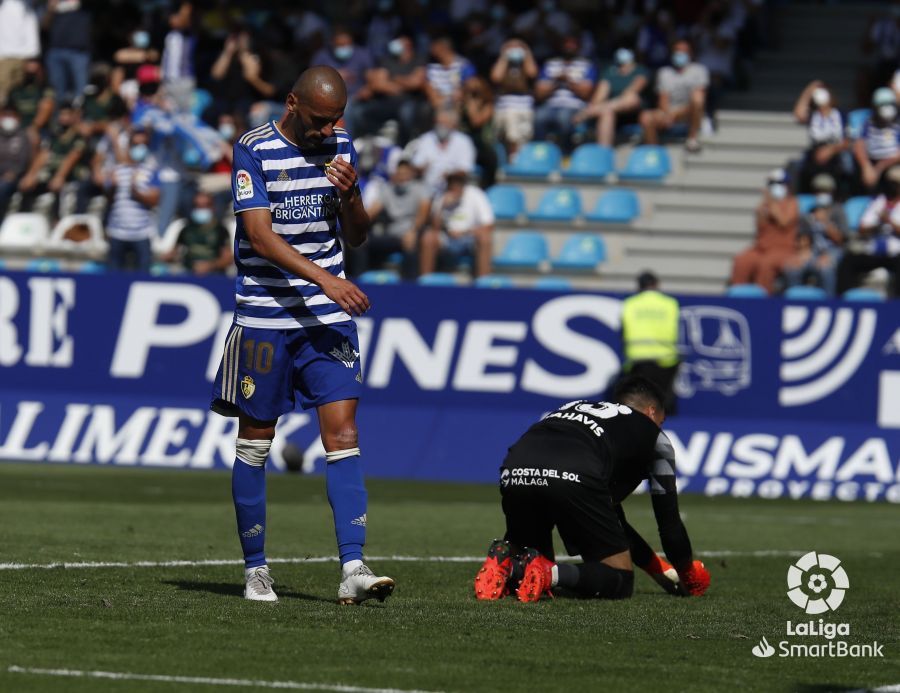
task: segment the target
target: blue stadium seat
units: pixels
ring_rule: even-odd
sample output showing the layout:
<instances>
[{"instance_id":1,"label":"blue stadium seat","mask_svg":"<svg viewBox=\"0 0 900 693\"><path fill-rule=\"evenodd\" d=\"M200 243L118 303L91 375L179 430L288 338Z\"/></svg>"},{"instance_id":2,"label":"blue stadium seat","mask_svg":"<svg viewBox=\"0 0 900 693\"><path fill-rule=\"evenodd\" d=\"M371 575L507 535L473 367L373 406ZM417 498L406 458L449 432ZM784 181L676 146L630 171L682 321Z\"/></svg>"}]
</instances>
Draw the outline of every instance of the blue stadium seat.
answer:
<instances>
[{"instance_id":1,"label":"blue stadium seat","mask_svg":"<svg viewBox=\"0 0 900 693\"><path fill-rule=\"evenodd\" d=\"M434 272L432 273L423 275L418 278L417 283L426 286L440 286L444 287L453 286L457 286L461 283L458 277L454 274L438 272Z\"/></svg>"},{"instance_id":2,"label":"blue stadium seat","mask_svg":"<svg viewBox=\"0 0 900 693\"><path fill-rule=\"evenodd\" d=\"M572 283L567 278L552 276L546 276L539 279L533 284L533 288L541 290L560 291L570 291L573 287Z\"/></svg>"},{"instance_id":3,"label":"blue stadium seat","mask_svg":"<svg viewBox=\"0 0 900 693\"><path fill-rule=\"evenodd\" d=\"M484 275L475 279L474 286L481 288L489 288L493 289L502 288L510 288L514 287L514 283L512 279L506 276L500 275Z\"/></svg>"},{"instance_id":4,"label":"blue stadium seat","mask_svg":"<svg viewBox=\"0 0 900 693\"><path fill-rule=\"evenodd\" d=\"M378 284L384 285L387 284L396 284L400 282L400 277L397 272L390 270L369 270L359 275L358 279L361 283Z\"/></svg>"},{"instance_id":5,"label":"blue stadium seat","mask_svg":"<svg viewBox=\"0 0 900 693\"><path fill-rule=\"evenodd\" d=\"M493 259L494 267L513 268L537 268L539 264L548 258L548 249L546 239L542 233L534 231L522 231L514 234L509 238L500 254Z\"/></svg>"},{"instance_id":6,"label":"blue stadium seat","mask_svg":"<svg viewBox=\"0 0 900 693\"><path fill-rule=\"evenodd\" d=\"M872 113L871 109L866 108L852 111L847 115L847 131L848 135L851 139L855 139L859 137L864 123L868 120Z\"/></svg>"},{"instance_id":7,"label":"blue stadium seat","mask_svg":"<svg viewBox=\"0 0 900 693\"><path fill-rule=\"evenodd\" d=\"M885 297L883 294L876 290L864 287L860 287L848 290L843 294L842 298L847 301L860 302L881 302L885 301Z\"/></svg>"},{"instance_id":8,"label":"blue stadium seat","mask_svg":"<svg viewBox=\"0 0 900 693\"><path fill-rule=\"evenodd\" d=\"M572 179L588 179L603 178L614 171L614 155L611 147L590 143L578 146L573 152L569 167L562 170L562 177Z\"/></svg>"},{"instance_id":9,"label":"blue stadium seat","mask_svg":"<svg viewBox=\"0 0 900 693\"><path fill-rule=\"evenodd\" d=\"M661 180L671 172L671 164L668 152L665 148L657 145L643 145L637 147L632 151L624 168L619 171L619 178L629 180Z\"/></svg>"},{"instance_id":10,"label":"blue stadium seat","mask_svg":"<svg viewBox=\"0 0 900 693\"><path fill-rule=\"evenodd\" d=\"M844 209L847 219L849 229L853 231L858 231L861 218L865 210L872 201L872 198L865 196L859 196L848 199L844 204Z\"/></svg>"},{"instance_id":11,"label":"blue stadium seat","mask_svg":"<svg viewBox=\"0 0 900 693\"><path fill-rule=\"evenodd\" d=\"M79 271L83 274L100 274L106 272L106 266L102 263L90 260L81 264Z\"/></svg>"},{"instance_id":12,"label":"blue stadium seat","mask_svg":"<svg viewBox=\"0 0 900 693\"><path fill-rule=\"evenodd\" d=\"M816 198L815 194L798 194L797 197L798 209L800 214L804 215L812 211Z\"/></svg>"},{"instance_id":13,"label":"blue stadium seat","mask_svg":"<svg viewBox=\"0 0 900 693\"><path fill-rule=\"evenodd\" d=\"M514 220L526 212L526 208L524 192L517 185L493 185L486 192L496 219L501 220Z\"/></svg>"},{"instance_id":14,"label":"blue stadium seat","mask_svg":"<svg viewBox=\"0 0 900 693\"><path fill-rule=\"evenodd\" d=\"M606 249L604 240L599 235L587 233L571 235L563 246L558 255L551 263L554 269L586 270L594 270L598 265L606 260Z\"/></svg>"},{"instance_id":15,"label":"blue stadium seat","mask_svg":"<svg viewBox=\"0 0 900 693\"><path fill-rule=\"evenodd\" d=\"M769 296L764 288L755 284L735 284L728 287L726 291L727 296L735 298L765 298Z\"/></svg>"},{"instance_id":16,"label":"blue stadium seat","mask_svg":"<svg viewBox=\"0 0 900 693\"><path fill-rule=\"evenodd\" d=\"M204 112L213 102L213 98L210 92L204 89L196 88L193 92L191 100L191 111L196 117L200 118Z\"/></svg>"},{"instance_id":17,"label":"blue stadium seat","mask_svg":"<svg viewBox=\"0 0 900 693\"><path fill-rule=\"evenodd\" d=\"M599 197L593 210L586 215L587 220L597 222L622 223L629 223L640 215L640 204L638 196L634 191L625 189L613 189L605 192Z\"/></svg>"},{"instance_id":18,"label":"blue stadium seat","mask_svg":"<svg viewBox=\"0 0 900 693\"><path fill-rule=\"evenodd\" d=\"M529 214L530 219L545 221L573 221L581 212L581 201L579 193L575 188L565 187L559 187L548 190L541 198L535 211Z\"/></svg>"},{"instance_id":19,"label":"blue stadium seat","mask_svg":"<svg viewBox=\"0 0 900 693\"><path fill-rule=\"evenodd\" d=\"M820 287L807 285L797 285L788 288L784 293L784 298L792 300L807 300L811 301L818 300L826 300L828 296L827 292Z\"/></svg>"},{"instance_id":20,"label":"blue stadium seat","mask_svg":"<svg viewBox=\"0 0 900 693\"><path fill-rule=\"evenodd\" d=\"M37 258L29 261L25 266L25 270L29 272L54 273L63 271L60 261L52 258Z\"/></svg>"},{"instance_id":21,"label":"blue stadium seat","mask_svg":"<svg viewBox=\"0 0 900 693\"><path fill-rule=\"evenodd\" d=\"M511 176L532 177L545 177L560 168L561 158L561 152L557 145L547 142L532 142L524 145L515 155L512 162L504 167L506 174Z\"/></svg>"}]
</instances>

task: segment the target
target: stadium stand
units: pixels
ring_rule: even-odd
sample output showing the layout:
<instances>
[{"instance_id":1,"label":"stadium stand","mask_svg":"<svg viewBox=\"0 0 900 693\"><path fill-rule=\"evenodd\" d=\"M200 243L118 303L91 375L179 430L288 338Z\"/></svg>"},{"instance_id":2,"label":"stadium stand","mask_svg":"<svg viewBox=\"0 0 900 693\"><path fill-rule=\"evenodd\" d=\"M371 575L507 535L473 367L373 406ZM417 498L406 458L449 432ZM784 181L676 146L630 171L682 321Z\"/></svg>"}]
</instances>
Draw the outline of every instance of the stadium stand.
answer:
<instances>
[{"instance_id":1,"label":"stadium stand","mask_svg":"<svg viewBox=\"0 0 900 693\"><path fill-rule=\"evenodd\" d=\"M606 248L604 241L599 235L583 233L569 237L558 254L551 262L553 269L558 270L564 269L592 271L607 259Z\"/></svg>"},{"instance_id":2,"label":"stadium stand","mask_svg":"<svg viewBox=\"0 0 900 693\"><path fill-rule=\"evenodd\" d=\"M500 254L494 257L494 266L503 269L517 269L536 270L548 259L548 248L546 239L542 233L534 231L521 231L510 236Z\"/></svg>"},{"instance_id":3,"label":"stadium stand","mask_svg":"<svg viewBox=\"0 0 900 693\"><path fill-rule=\"evenodd\" d=\"M614 189L603 193L598 199L592 210L584 216L589 221L607 223L629 223L640 215L640 202L638 196L634 191L625 189Z\"/></svg>"},{"instance_id":4,"label":"stadium stand","mask_svg":"<svg viewBox=\"0 0 900 693\"><path fill-rule=\"evenodd\" d=\"M573 222L581 213L581 197L577 189L570 187L558 187L554 186L547 190L541 198L536 208L528 216L533 221L556 222L562 221L567 222Z\"/></svg>"},{"instance_id":5,"label":"stadium stand","mask_svg":"<svg viewBox=\"0 0 900 693\"><path fill-rule=\"evenodd\" d=\"M563 179L577 179L592 180L603 179L615 171L614 160L614 150L610 147L597 144L589 143L578 146L573 152L569 165L562 170L561 175Z\"/></svg>"}]
</instances>

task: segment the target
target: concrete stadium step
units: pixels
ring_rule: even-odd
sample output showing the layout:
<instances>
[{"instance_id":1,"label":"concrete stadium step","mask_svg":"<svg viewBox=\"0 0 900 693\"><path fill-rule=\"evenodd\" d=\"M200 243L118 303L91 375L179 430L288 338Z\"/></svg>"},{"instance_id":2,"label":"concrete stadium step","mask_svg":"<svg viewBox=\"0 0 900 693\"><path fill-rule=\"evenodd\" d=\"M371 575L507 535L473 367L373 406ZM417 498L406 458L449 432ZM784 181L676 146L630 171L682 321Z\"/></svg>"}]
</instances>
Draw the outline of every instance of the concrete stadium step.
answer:
<instances>
[{"instance_id":1,"label":"concrete stadium step","mask_svg":"<svg viewBox=\"0 0 900 693\"><path fill-rule=\"evenodd\" d=\"M644 233L638 236L632 236L619 234L606 237L607 243L615 246L621 257L651 257L661 255L686 258L689 263L694 258L703 257L730 260L738 253L745 249L749 240L745 238L724 239L720 238L688 238Z\"/></svg>"},{"instance_id":2,"label":"concrete stadium step","mask_svg":"<svg viewBox=\"0 0 900 693\"><path fill-rule=\"evenodd\" d=\"M689 211L681 212L672 211L657 214L645 222L635 225L635 230L669 234L682 234L686 236L711 235L716 235L724 237L745 236L752 234L754 230L754 221L752 213L748 214L742 212L737 214L709 214L699 215Z\"/></svg>"},{"instance_id":3,"label":"concrete stadium step","mask_svg":"<svg viewBox=\"0 0 900 693\"><path fill-rule=\"evenodd\" d=\"M768 127L763 122L757 126L741 125L719 127L719 131L713 136L704 139L714 140L717 144L728 144L765 143L768 147L779 146L787 148L803 148L807 143L807 136L804 128L797 126L789 128L785 126L779 127Z\"/></svg>"},{"instance_id":4,"label":"concrete stadium step","mask_svg":"<svg viewBox=\"0 0 900 693\"><path fill-rule=\"evenodd\" d=\"M652 196L653 214L659 214L670 211L703 214L752 214L759 202L760 198L759 192L750 193L736 192L722 192L712 195L707 192L700 191L696 192L688 189L674 191L666 189L656 193Z\"/></svg>"},{"instance_id":5,"label":"concrete stadium step","mask_svg":"<svg viewBox=\"0 0 900 693\"><path fill-rule=\"evenodd\" d=\"M737 167L729 169L716 169L710 168L689 170L678 180L677 185L682 189L702 190L711 192L730 191L759 194L765 182L765 176L756 170L745 171Z\"/></svg>"},{"instance_id":6,"label":"concrete stadium step","mask_svg":"<svg viewBox=\"0 0 900 693\"><path fill-rule=\"evenodd\" d=\"M641 257L627 257L621 261L608 263L601 268L601 274L606 277L633 278L643 271L649 269L658 275L665 286L673 278L686 280L701 281L712 286L718 286L720 291L730 273L731 263L729 259L700 258L687 262L679 258L672 258L660 255Z\"/></svg>"},{"instance_id":7,"label":"concrete stadium step","mask_svg":"<svg viewBox=\"0 0 900 693\"><path fill-rule=\"evenodd\" d=\"M723 286L721 282L673 277L663 277L662 282L662 287L666 292L683 295L719 295L723 293ZM598 278L585 283L584 287L589 290L616 293L634 293L636 286L636 277L612 276L607 277L602 275ZM644 269L652 269L650 266Z\"/></svg>"},{"instance_id":8,"label":"concrete stadium step","mask_svg":"<svg viewBox=\"0 0 900 693\"><path fill-rule=\"evenodd\" d=\"M743 152L738 157L734 151L723 148L714 148L704 151L698 155L690 156L685 158L685 164L687 169L717 166L736 166L742 168L762 168L767 170L783 164L783 156L779 150L758 150L754 149Z\"/></svg>"},{"instance_id":9,"label":"concrete stadium step","mask_svg":"<svg viewBox=\"0 0 900 693\"><path fill-rule=\"evenodd\" d=\"M733 125L747 125L763 127L776 126L780 125L785 127L790 126L795 126L796 124L791 114L778 111L774 112L758 111L754 112L726 109L721 109L715 114L721 128Z\"/></svg>"}]
</instances>

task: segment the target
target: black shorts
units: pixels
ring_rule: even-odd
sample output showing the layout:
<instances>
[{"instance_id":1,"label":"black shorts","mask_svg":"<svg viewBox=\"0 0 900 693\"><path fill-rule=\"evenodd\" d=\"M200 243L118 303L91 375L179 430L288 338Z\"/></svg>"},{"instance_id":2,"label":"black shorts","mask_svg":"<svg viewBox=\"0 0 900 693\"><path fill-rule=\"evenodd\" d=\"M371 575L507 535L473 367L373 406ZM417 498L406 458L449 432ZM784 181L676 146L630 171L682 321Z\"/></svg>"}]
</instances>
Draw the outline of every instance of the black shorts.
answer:
<instances>
[{"instance_id":1,"label":"black shorts","mask_svg":"<svg viewBox=\"0 0 900 693\"><path fill-rule=\"evenodd\" d=\"M552 530L557 529L569 555L580 555L584 561L597 561L629 549L629 544L617 514L607 484L597 477L588 477L582 472L560 469L559 461L544 465L532 455L514 455L512 451L501 470L500 488L507 529L505 539L520 548L527 547L534 548L549 559L554 560Z\"/></svg>"}]
</instances>

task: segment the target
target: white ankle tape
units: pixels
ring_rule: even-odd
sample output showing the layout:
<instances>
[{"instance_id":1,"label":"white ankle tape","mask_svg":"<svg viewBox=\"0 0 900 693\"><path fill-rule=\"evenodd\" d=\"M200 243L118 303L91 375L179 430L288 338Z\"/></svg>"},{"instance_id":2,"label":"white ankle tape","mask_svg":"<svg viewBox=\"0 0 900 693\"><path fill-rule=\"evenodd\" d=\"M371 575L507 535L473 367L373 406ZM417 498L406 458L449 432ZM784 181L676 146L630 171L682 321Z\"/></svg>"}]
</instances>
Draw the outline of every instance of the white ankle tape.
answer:
<instances>
[{"instance_id":1,"label":"white ankle tape","mask_svg":"<svg viewBox=\"0 0 900 693\"><path fill-rule=\"evenodd\" d=\"M236 457L245 463L251 466L264 467L272 442L271 440L254 440L241 438L237 438L236 443Z\"/></svg>"},{"instance_id":2,"label":"white ankle tape","mask_svg":"<svg viewBox=\"0 0 900 693\"><path fill-rule=\"evenodd\" d=\"M359 456L361 453L359 446L355 448L326 452L326 463L332 463L351 456Z\"/></svg>"}]
</instances>

